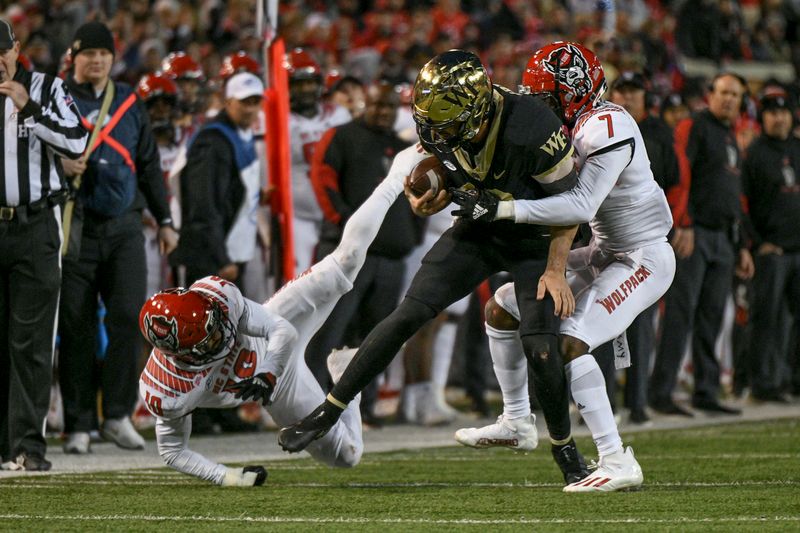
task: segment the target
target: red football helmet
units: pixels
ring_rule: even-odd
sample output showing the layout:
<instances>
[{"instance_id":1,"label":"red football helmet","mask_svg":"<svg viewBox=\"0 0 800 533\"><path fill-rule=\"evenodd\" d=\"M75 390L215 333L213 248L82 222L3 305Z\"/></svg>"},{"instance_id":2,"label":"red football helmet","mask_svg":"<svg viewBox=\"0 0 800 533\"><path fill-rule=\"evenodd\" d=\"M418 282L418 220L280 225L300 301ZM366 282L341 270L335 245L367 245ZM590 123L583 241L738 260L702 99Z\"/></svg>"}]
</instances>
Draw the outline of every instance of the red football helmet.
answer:
<instances>
[{"instance_id":1,"label":"red football helmet","mask_svg":"<svg viewBox=\"0 0 800 533\"><path fill-rule=\"evenodd\" d=\"M544 95L555 100L556 107L562 111L565 122L571 126L582 112L591 107L603 95L607 88L602 64L592 51L578 43L558 41L538 49L530 59L523 74L521 92Z\"/></svg>"},{"instance_id":2,"label":"red football helmet","mask_svg":"<svg viewBox=\"0 0 800 533\"><path fill-rule=\"evenodd\" d=\"M315 78L322 82L322 72L319 65L308 52L301 48L296 48L286 54L284 64L285 68L287 69L290 80L294 80Z\"/></svg>"},{"instance_id":3,"label":"red football helmet","mask_svg":"<svg viewBox=\"0 0 800 533\"><path fill-rule=\"evenodd\" d=\"M173 102L177 100L178 89L176 84L169 78L165 74L160 72L146 74L141 78L137 86L136 91L140 98L146 102L152 98L163 97Z\"/></svg>"},{"instance_id":4,"label":"red football helmet","mask_svg":"<svg viewBox=\"0 0 800 533\"><path fill-rule=\"evenodd\" d=\"M175 52L170 54L162 61L161 69L166 76L173 80L187 79L200 81L204 81L204 75L202 70L198 64L189 56L184 52Z\"/></svg>"},{"instance_id":5,"label":"red football helmet","mask_svg":"<svg viewBox=\"0 0 800 533\"><path fill-rule=\"evenodd\" d=\"M160 292L154 295L145 303L140 312L139 322L140 330L147 340L163 353L173 357L186 364L197 366L204 365L225 357L228 353L225 349L235 337L232 325L226 314L215 301L199 292L178 288Z\"/></svg>"},{"instance_id":6,"label":"red football helmet","mask_svg":"<svg viewBox=\"0 0 800 533\"><path fill-rule=\"evenodd\" d=\"M219 76L222 80L226 80L235 74L241 72L249 72L257 76L261 77L261 67L257 61L243 51L239 51L234 54L230 54L224 57L219 72Z\"/></svg>"}]
</instances>

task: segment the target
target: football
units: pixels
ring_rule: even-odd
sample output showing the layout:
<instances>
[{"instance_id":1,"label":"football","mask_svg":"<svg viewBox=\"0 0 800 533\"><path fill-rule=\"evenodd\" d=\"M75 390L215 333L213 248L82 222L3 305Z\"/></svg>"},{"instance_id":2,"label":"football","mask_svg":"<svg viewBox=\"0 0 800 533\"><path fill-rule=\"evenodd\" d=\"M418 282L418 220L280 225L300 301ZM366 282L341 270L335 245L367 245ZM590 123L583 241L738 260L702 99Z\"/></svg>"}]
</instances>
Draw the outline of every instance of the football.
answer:
<instances>
[{"instance_id":1,"label":"football","mask_svg":"<svg viewBox=\"0 0 800 533\"><path fill-rule=\"evenodd\" d=\"M415 197L419 198L425 194L431 188L435 197L440 190L447 187L447 173L444 166L434 155L421 161L412 169L411 173L407 178L407 183Z\"/></svg>"}]
</instances>

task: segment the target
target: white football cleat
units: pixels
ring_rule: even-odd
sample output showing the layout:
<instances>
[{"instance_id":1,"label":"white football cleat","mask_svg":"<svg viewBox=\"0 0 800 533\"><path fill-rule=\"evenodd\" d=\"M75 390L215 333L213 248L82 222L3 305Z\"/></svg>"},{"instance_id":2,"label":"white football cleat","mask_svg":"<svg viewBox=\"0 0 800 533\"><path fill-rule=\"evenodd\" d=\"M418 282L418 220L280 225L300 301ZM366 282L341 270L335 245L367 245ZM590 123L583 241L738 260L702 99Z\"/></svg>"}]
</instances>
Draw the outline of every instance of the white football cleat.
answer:
<instances>
[{"instance_id":1,"label":"white football cleat","mask_svg":"<svg viewBox=\"0 0 800 533\"><path fill-rule=\"evenodd\" d=\"M564 487L563 492L606 492L637 489L643 484L643 474L640 466L634 456L632 448L628 447L600 458L597 469L584 479Z\"/></svg>"},{"instance_id":2,"label":"white football cleat","mask_svg":"<svg viewBox=\"0 0 800 533\"><path fill-rule=\"evenodd\" d=\"M327 367L334 385L338 382L357 352L357 348L346 348L340 350L334 349L328 357L327 360Z\"/></svg>"},{"instance_id":3,"label":"white football cleat","mask_svg":"<svg viewBox=\"0 0 800 533\"><path fill-rule=\"evenodd\" d=\"M86 432L73 432L68 435L66 441L63 446L64 453L71 454L86 454L90 452L90 434Z\"/></svg>"},{"instance_id":4,"label":"white football cleat","mask_svg":"<svg viewBox=\"0 0 800 533\"><path fill-rule=\"evenodd\" d=\"M463 445L476 448L505 447L518 451L532 451L538 446L538 435L535 424L535 415L532 414L524 417L509 419L502 415L498 417L496 423L480 428L462 428L455 432L455 440Z\"/></svg>"},{"instance_id":5,"label":"white football cleat","mask_svg":"<svg viewBox=\"0 0 800 533\"><path fill-rule=\"evenodd\" d=\"M141 450L145 448L145 440L137 433L128 417L114 419L106 419L101 426L101 434L105 440L113 442L120 448L134 450Z\"/></svg>"}]
</instances>

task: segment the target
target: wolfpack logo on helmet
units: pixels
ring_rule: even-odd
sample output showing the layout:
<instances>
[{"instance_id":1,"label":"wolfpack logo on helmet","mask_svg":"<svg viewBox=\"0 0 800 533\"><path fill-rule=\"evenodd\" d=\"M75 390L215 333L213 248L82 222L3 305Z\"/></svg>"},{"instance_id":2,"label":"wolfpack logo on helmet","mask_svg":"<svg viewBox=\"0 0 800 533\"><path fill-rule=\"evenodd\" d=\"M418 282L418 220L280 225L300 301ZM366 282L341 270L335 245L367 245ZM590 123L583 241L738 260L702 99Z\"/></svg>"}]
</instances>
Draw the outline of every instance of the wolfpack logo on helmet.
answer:
<instances>
[{"instance_id":1,"label":"wolfpack logo on helmet","mask_svg":"<svg viewBox=\"0 0 800 533\"><path fill-rule=\"evenodd\" d=\"M579 49L568 43L565 48L553 50L547 59L543 62L543 66L551 73L557 76L560 83L562 83L573 90L576 94L582 97L589 93L592 88L592 84L588 72L588 62Z\"/></svg>"},{"instance_id":2,"label":"wolfpack logo on helmet","mask_svg":"<svg viewBox=\"0 0 800 533\"><path fill-rule=\"evenodd\" d=\"M175 317L167 318L163 316L146 314L144 318L148 339L153 344L159 346L168 346L173 349L178 349L177 322Z\"/></svg>"}]
</instances>

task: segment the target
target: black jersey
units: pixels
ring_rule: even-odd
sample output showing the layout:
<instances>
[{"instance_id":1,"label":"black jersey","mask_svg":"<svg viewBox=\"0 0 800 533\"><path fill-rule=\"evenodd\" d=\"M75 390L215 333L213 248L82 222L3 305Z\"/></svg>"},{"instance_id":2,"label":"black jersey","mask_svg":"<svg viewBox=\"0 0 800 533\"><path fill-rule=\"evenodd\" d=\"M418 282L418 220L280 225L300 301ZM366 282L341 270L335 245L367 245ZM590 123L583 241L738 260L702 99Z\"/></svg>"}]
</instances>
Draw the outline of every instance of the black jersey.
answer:
<instances>
[{"instance_id":1,"label":"black jersey","mask_svg":"<svg viewBox=\"0 0 800 533\"><path fill-rule=\"evenodd\" d=\"M544 102L535 96L520 95L498 86L494 86L494 117L487 137L477 154L461 148L452 153L440 152L434 145L423 143L424 147L439 158L448 170L454 182L465 188L479 188L491 190L504 200L521 199L535 200L570 189L575 185L577 176L570 163L573 150L569 137L562 127L562 123Z\"/></svg>"},{"instance_id":2,"label":"black jersey","mask_svg":"<svg viewBox=\"0 0 800 533\"><path fill-rule=\"evenodd\" d=\"M433 144L423 143L424 147L438 158L448 170L450 181L465 189L476 188L490 190L503 200L535 200L568 190L575 186L578 177L572 161L573 148L571 142L560 121L550 108L538 97L514 93L502 87L495 86L493 95L495 108L489 132L480 150L474 153L462 147L451 153L441 152ZM491 222L493 233L515 238L528 237L540 239L549 235L547 228L526 224L516 224L511 220Z\"/></svg>"}]
</instances>

